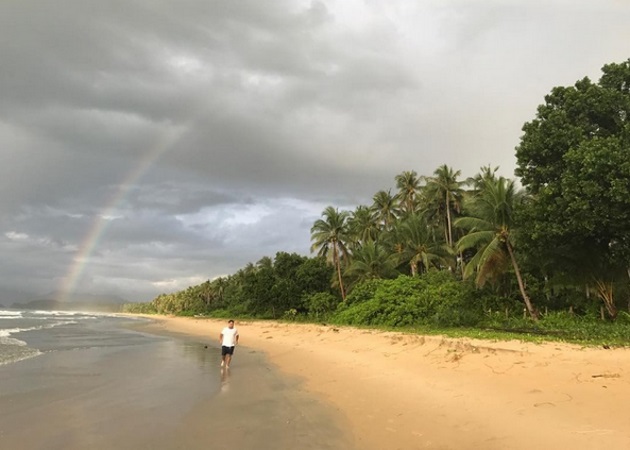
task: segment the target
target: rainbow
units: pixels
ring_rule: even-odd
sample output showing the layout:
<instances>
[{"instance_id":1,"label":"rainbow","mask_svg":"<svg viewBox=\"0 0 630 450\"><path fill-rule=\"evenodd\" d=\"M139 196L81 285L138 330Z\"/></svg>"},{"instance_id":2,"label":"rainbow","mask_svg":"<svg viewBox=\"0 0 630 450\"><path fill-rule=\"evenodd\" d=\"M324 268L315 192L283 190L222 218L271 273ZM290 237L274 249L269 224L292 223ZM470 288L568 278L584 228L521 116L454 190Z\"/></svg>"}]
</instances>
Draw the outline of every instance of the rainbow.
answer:
<instances>
[{"instance_id":1,"label":"rainbow","mask_svg":"<svg viewBox=\"0 0 630 450\"><path fill-rule=\"evenodd\" d=\"M143 177L158 159L175 145L183 133L181 129L162 136L150 150L146 152L135 167L131 170L120 184L112 197L95 217L92 225L80 244L67 273L62 279L56 295L58 301L67 301L68 297L75 289L90 261L90 256L97 247L104 234L109 222L107 218L112 216L116 209L132 189L137 181Z\"/></svg>"}]
</instances>

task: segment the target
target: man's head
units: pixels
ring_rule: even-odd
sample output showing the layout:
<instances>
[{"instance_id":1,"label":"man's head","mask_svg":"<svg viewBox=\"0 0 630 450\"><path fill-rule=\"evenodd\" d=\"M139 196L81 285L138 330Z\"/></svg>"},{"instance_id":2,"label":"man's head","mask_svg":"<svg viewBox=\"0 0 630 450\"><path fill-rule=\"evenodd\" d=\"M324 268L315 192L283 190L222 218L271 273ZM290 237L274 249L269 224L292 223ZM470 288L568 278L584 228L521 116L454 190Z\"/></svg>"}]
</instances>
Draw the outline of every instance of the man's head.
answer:
<instances>
[{"instance_id":1,"label":"man's head","mask_svg":"<svg viewBox=\"0 0 630 450\"><path fill-rule=\"evenodd\" d=\"M229 328L233 328L234 326L234 320L229 320L228 322L228 326Z\"/></svg>"}]
</instances>

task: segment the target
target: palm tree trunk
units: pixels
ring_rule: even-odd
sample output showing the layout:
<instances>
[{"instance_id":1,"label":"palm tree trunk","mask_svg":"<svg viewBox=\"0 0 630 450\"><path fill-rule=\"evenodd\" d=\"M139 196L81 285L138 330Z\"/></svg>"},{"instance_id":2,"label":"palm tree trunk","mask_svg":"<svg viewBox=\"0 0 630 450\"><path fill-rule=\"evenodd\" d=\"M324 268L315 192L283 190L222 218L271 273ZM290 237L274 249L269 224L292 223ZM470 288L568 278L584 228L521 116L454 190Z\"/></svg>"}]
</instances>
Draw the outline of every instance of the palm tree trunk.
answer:
<instances>
[{"instance_id":1,"label":"palm tree trunk","mask_svg":"<svg viewBox=\"0 0 630 450\"><path fill-rule=\"evenodd\" d=\"M538 312L533 306L526 292L518 264L514 255L512 247L509 241L507 241L506 246L511 259L512 264L516 275L520 291L527 309L532 319L537 320L539 317Z\"/></svg>"},{"instance_id":2,"label":"palm tree trunk","mask_svg":"<svg viewBox=\"0 0 630 450\"><path fill-rule=\"evenodd\" d=\"M342 279L340 263L340 260L336 243L334 243L333 250L333 254L334 260L337 270L339 283L342 299L345 303L346 296L345 298L345 293Z\"/></svg>"},{"instance_id":3,"label":"palm tree trunk","mask_svg":"<svg viewBox=\"0 0 630 450\"><path fill-rule=\"evenodd\" d=\"M453 244L452 239L452 229L450 211L450 207L449 194L447 190L446 195L446 204L447 226L448 235L447 243L451 248Z\"/></svg>"}]
</instances>

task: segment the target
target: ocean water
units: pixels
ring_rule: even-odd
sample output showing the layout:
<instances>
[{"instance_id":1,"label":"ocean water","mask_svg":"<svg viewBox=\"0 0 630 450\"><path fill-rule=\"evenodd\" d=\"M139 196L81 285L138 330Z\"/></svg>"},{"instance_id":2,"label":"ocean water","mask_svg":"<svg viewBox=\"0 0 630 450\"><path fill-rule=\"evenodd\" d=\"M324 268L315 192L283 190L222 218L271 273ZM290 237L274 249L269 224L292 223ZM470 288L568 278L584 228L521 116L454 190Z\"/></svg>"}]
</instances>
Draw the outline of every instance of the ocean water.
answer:
<instances>
[{"instance_id":1,"label":"ocean water","mask_svg":"<svg viewBox=\"0 0 630 450\"><path fill-rule=\"evenodd\" d=\"M0 366L40 356L46 352L69 350L84 348L123 345L132 345L148 339L142 335L118 330L116 326L135 319L123 318L110 314L89 313L85 312L0 310Z\"/></svg>"},{"instance_id":2,"label":"ocean water","mask_svg":"<svg viewBox=\"0 0 630 450\"><path fill-rule=\"evenodd\" d=\"M353 449L337 424L338 414L302 392L298 380L282 377L257 350L239 347L230 370L220 369L220 349L216 340L221 327L208 323L208 336L191 336L163 333L154 335L149 320L116 315L81 312L0 310L0 450L74 450L99 449L138 450L207 449L278 450L299 448L304 450Z\"/></svg>"},{"instance_id":3,"label":"ocean water","mask_svg":"<svg viewBox=\"0 0 630 450\"><path fill-rule=\"evenodd\" d=\"M220 350L203 339L150 334L144 331L150 320L112 314L81 312L0 310L0 449L58 449L68 450L99 449L174 448L168 438L185 427L187 413L198 405L212 404L214 397L221 393Z\"/></svg>"}]
</instances>

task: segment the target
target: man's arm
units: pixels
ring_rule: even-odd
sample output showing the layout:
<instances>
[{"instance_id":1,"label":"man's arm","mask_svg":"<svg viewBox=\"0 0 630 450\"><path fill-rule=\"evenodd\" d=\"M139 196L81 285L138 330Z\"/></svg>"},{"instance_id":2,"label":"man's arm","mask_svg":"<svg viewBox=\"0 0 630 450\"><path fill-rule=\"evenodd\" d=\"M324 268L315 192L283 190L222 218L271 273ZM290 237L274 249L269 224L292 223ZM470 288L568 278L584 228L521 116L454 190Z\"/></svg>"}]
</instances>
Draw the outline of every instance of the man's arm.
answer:
<instances>
[{"instance_id":1,"label":"man's arm","mask_svg":"<svg viewBox=\"0 0 630 450\"><path fill-rule=\"evenodd\" d=\"M222 343L223 341L223 334L221 331L219 338L219 342Z\"/></svg>"},{"instance_id":2,"label":"man's arm","mask_svg":"<svg viewBox=\"0 0 630 450\"><path fill-rule=\"evenodd\" d=\"M238 344L239 339L239 335L238 330L235 336L235 344Z\"/></svg>"}]
</instances>

